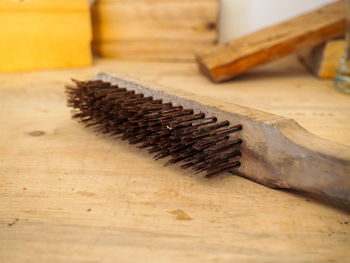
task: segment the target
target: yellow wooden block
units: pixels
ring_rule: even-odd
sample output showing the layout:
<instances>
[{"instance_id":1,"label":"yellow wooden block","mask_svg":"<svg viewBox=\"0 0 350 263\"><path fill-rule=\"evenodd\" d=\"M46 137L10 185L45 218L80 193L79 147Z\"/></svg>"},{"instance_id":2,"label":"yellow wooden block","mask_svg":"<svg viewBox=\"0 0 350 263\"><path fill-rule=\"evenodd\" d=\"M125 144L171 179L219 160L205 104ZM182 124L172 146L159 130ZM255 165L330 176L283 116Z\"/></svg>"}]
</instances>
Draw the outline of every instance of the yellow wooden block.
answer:
<instances>
[{"instance_id":1,"label":"yellow wooden block","mask_svg":"<svg viewBox=\"0 0 350 263\"><path fill-rule=\"evenodd\" d=\"M5 72L41 69L64 68L69 67L86 66L90 65L92 60L90 44L91 40L91 30L89 10L87 1L68 1L64 0L56 1L33 0L20 2L12 0L0 0L0 71ZM4 4L6 1L8 5Z\"/></svg>"},{"instance_id":2,"label":"yellow wooden block","mask_svg":"<svg viewBox=\"0 0 350 263\"><path fill-rule=\"evenodd\" d=\"M56 12L69 11L81 11L85 12L89 10L88 0L0 0L0 12L3 11L52 11Z\"/></svg>"},{"instance_id":3,"label":"yellow wooden block","mask_svg":"<svg viewBox=\"0 0 350 263\"><path fill-rule=\"evenodd\" d=\"M344 47L345 43L344 39L334 39L327 42L319 46L312 48L312 49L302 53L298 55L300 60L312 73L321 78L326 78L333 79L336 75L336 73L340 65L340 61L344 51Z\"/></svg>"},{"instance_id":4,"label":"yellow wooden block","mask_svg":"<svg viewBox=\"0 0 350 263\"><path fill-rule=\"evenodd\" d=\"M328 41L325 47L321 66L319 72L319 76L322 78L334 78L338 69L340 65L340 61L344 51L344 39L339 40L329 41Z\"/></svg>"}]
</instances>

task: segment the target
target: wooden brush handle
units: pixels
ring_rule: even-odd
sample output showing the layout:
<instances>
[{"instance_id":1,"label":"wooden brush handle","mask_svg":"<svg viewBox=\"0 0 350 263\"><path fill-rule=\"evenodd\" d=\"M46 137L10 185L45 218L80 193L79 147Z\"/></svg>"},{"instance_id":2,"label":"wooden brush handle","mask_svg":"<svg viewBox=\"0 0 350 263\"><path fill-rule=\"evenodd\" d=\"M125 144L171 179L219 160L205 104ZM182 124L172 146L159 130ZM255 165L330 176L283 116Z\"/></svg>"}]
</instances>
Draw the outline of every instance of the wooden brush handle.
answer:
<instances>
[{"instance_id":1,"label":"wooden brush handle","mask_svg":"<svg viewBox=\"0 0 350 263\"><path fill-rule=\"evenodd\" d=\"M233 172L270 187L293 189L316 194L350 205L350 147L327 141L309 133L293 120L233 104L227 103L210 98L196 95L186 92L157 85L158 84L138 80L122 74L107 74L101 73L95 77L95 80L101 80L112 83L157 99L162 99L164 103L171 102L174 106L179 105L192 109L196 112L204 112L208 117L216 116L219 121L227 120L232 124L240 124L244 127L239 136L243 141L241 147L242 154L241 161L242 165Z\"/></svg>"},{"instance_id":2,"label":"wooden brush handle","mask_svg":"<svg viewBox=\"0 0 350 263\"><path fill-rule=\"evenodd\" d=\"M271 187L293 189L316 194L350 205L350 148L346 146L342 145L322 139L308 132L292 119L279 119L274 122L266 123L260 123L249 129L257 129L257 133L251 130L247 131L246 145L242 145L244 154L242 157L242 165L241 169L243 174L254 175L254 180Z\"/></svg>"}]
</instances>

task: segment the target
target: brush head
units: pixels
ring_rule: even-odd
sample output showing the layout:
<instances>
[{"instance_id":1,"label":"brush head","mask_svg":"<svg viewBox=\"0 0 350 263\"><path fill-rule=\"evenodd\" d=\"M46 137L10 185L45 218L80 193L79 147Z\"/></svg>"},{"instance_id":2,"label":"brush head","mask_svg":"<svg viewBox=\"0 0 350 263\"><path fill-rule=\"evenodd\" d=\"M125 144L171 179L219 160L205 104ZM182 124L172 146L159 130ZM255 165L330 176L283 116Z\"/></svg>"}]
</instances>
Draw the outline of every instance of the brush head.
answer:
<instances>
[{"instance_id":1,"label":"brush head","mask_svg":"<svg viewBox=\"0 0 350 263\"><path fill-rule=\"evenodd\" d=\"M147 96L128 89L99 80L91 81L81 81L73 80L74 85L68 86L66 90L68 97L68 106L73 107L73 117L89 127L93 126L96 132L118 137L124 140L128 140L130 144L137 144L139 148L147 148L149 153L153 153L156 160L169 157L165 165L182 162L181 167L185 169L192 167L197 173L206 171L206 177L211 177L240 166L239 156L241 156L240 147L242 140L237 138L231 139L230 135L239 131L243 128L240 124L232 126L229 121L218 121L215 116L207 117L205 113L195 113L193 109L184 108L180 106L173 106L171 102L165 103L159 99L155 99L151 96Z\"/></svg>"}]
</instances>

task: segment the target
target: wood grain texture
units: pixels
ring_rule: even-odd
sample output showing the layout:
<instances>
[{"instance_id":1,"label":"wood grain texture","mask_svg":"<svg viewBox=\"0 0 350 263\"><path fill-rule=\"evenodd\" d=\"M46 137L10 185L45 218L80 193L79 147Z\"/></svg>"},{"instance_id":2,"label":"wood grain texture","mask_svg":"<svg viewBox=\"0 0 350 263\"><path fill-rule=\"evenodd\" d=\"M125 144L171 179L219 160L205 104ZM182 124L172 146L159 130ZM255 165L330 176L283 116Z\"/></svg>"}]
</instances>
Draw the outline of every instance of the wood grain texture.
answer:
<instances>
[{"instance_id":1,"label":"wood grain texture","mask_svg":"<svg viewBox=\"0 0 350 263\"><path fill-rule=\"evenodd\" d=\"M299 59L312 73L321 78L327 78L334 79L337 71L340 65L340 61L344 51L344 39L337 39L333 40L330 40L325 43L321 45L308 50L299 54Z\"/></svg>"},{"instance_id":2,"label":"wood grain texture","mask_svg":"<svg viewBox=\"0 0 350 263\"><path fill-rule=\"evenodd\" d=\"M194 60L194 50L200 48L212 46L216 40L216 21L218 9L218 0L198 0L192 1L178 0L174 1L154 0L140 0L134 1L106 0L104 1L97 1L92 10L92 15L94 36L93 45L95 52L101 56L135 60L172 61L185 61Z\"/></svg>"},{"instance_id":3,"label":"wood grain texture","mask_svg":"<svg viewBox=\"0 0 350 263\"><path fill-rule=\"evenodd\" d=\"M298 51L318 45L330 39L344 34L345 16L345 8L344 1L338 1L336 2L276 25L267 28L248 35L199 52L197 55L197 59L200 70L212 80L215 82L219 82L230 79L256 66L282 57Z\"/></svg>"},{"instance_id":4,"label":"wood grain texture","mask_svg":"<svg viewBox=\"0 0 350 263\"><path fill-rule=\"evenodd\" d=\"M321 81L313 77L293 57L256 69L232 82L216 86L198 74L194 64L145 63L117 62L110 60L97 60L95 67L84 69L1 75L0 98L2 109L0 113L0 178L0 262L7 262L138 262L143 261L162 262L346 262L350 256L350 214L329 204L289 192L273 190L236 176L225 175L209 181L175 167L163 167L163 163L154 161L147 153L123 142L97 136L71 119L69 110L65 105L63 86L70 78L87 79L102 71L124 72L177 89L202 95L227 103L233 102L293 118L314 133L324 138L350 145L350 97L334 89L332 81Z\"/></svg>"},{"instance_id":5,"label":"wood grain texture","mask_svg":"<svg viewBox=\"0 0 350 263\"><path fill-rule=\"evenodd\" d=\"M118 41L118 43L112 42L107 42L103 43L93 44L93 48L97 54L99 54L104 57L112 57L124 60L137 61L149 61L168 62L170 61L175 62L194 61L194 44L197 48L202 47L206 47L212 44L210 41L206 43L196 43L183 41L179 42L151 40L147 40L138 42L133 40L129 41Z\"/></svg>"}]
</instances>

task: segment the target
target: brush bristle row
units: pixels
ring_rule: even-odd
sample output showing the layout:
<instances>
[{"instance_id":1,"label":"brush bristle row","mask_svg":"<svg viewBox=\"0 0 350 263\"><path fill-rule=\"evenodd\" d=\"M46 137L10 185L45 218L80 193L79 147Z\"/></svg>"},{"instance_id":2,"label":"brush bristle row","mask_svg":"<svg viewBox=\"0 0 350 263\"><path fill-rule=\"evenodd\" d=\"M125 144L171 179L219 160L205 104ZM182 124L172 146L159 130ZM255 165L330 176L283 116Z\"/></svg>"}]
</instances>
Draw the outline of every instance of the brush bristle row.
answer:
<instances>
[{"instance_id":1,"label":"brush bristle row","mask_svg":"<svg viewBox=\"0 0 350 263\"><path fill-rule=\"evenodd\" d=\"M192 167L197 172L205 171L208 178L240 166L239 158L241 154L239 149L242 139L231 139L230 135L241 130L241 125L230 126L229 120L218 122L216 117L206 117L204 113L194 113L192 109L184 109L180 106L174 106L170 103L164 103L160 100L155 100L151 97L147 97L106 82L98 81L89 81L83 82L74 80L75 86L67 86L68 105L73 108L73 118L78 119L87 126L93 126L96 132L114 136L119 135L123 140L128 140L130 144L138 144L138 148L148 148L149 153L155 153L154 159L170 157L166 164L173 164L181 161L184 169Z\"/></svg>"}]
</instances>

